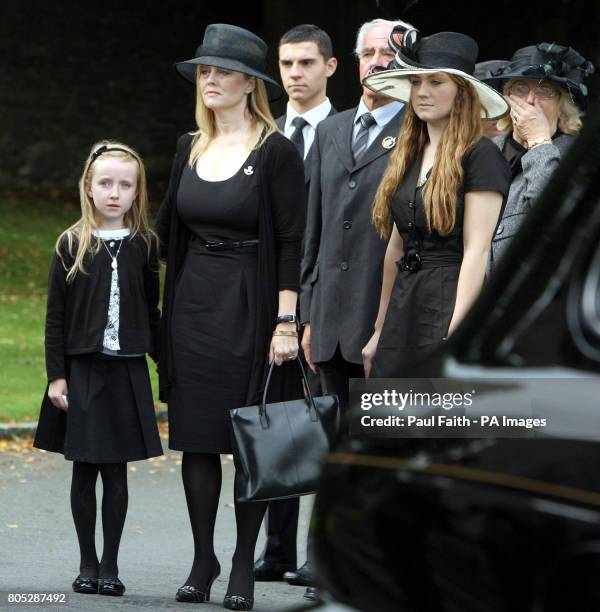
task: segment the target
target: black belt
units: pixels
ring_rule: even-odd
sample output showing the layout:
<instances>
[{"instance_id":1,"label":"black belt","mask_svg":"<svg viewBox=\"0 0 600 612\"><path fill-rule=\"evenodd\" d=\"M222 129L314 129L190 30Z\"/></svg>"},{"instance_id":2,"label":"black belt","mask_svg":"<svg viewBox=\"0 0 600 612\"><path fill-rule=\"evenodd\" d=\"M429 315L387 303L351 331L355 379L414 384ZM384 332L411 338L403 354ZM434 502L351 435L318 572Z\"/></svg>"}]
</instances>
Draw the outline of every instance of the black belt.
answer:
<instances>
[{"instance_id":1,"label":"black belt","mask_svg":"<svg viewBox=\"0 0 600 612\"><path fill-rule=\"evenodd\" d=\"M412 272L416 272L421 269L430 269L434 268L461 265L462 257L457 256L439 257L432 257L430 258L424 257L417 251L413 250L409 250L401 260L396 263L399 269Z\"/></svg>"},{"instance_id":2,"label":"black belt","mask_svg":"<svg viewBox=\"0 0 600 612\"><path fill-rule=\"evenodd\" d=\"M259 244L259 239L254 240L236 241L227 241L217 242L209 241L203 244L208 250L213 251L220 251L237 249L241 248L254 247Z\"/></svg>"},{"instance_id":3,"label":"black belt","mask_svg":"<svg viewBox=\"0 0 600 612\"><path fill-rule=\"evenodd\" d=\"M200 242L208 251L221 251L252 247L256 247L259 243L258 239L238 241L204 241L196 236L192 236L191 240Z\"/></svg>"}]
</instances>

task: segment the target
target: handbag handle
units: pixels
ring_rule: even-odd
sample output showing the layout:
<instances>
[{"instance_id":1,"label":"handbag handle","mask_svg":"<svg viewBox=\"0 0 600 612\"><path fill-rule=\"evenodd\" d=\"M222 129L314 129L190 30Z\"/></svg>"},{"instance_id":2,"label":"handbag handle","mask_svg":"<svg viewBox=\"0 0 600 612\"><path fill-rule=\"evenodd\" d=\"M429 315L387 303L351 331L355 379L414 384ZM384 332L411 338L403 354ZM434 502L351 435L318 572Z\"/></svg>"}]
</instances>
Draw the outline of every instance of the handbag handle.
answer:
<instances>
[{"instance_id":1,"label":"handbag handle","mask_svg":"<svg viewBox=\"0 0 600 612\"><path fill-rule=\"evenodd\" d=\"M295 361L299 370L301 378L304 384L307 394L308 407L311 420L314 421L318 421L318 413L315 405L314 400L306 375L304 367L300 359L296 357ZM273 371L276 363L273 361L270 366L265 385L261 402L259 409L260 421L263 428L267 428L269 425L269 420L266 407L267 394Z\"/></svg>"}]
</instances>

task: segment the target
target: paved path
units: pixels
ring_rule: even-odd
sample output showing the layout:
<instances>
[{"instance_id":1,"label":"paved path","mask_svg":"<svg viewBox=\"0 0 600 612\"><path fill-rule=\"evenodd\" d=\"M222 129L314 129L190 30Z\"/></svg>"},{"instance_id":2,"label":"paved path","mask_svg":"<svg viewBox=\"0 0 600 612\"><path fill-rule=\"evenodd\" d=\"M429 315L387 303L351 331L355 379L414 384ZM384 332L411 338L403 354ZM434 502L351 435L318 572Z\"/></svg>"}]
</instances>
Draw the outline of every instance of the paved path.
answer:
<instances>
[{"instance_id":1,"label":"paved path","mask_svg":"<svg viewBox=\"0 0 600 612\"><path fill-rule=\"evenodd\" d=\"M174 593L188 574L193 554L192 541L180 474L180 453L168 452L165 457L129 464L129 508L119 557L120 575L127 588L126 596L119 598L73 594L69 587L78 572L79 555L69 504L71 463L56 454L31 450L23 453L4 452L0 454L0 609L19 610L115 611L120 610L182 610L190 607L174 602ZM223 456L223 487L216 527L216 550L224 571L211 590L213 602L202 606L202 612L221 610L234 546L235 523L233 504L233 467L231 459ZM284 612L305 607L302 588L279 583L257 583L255 591L255 609L260 612ZM61 606L19 606L7 604L6 591L30 592L35 591L69 592L69 604ZM304 558L305 542L311 499L302 499L298 545L301 562ZM97 531L98 551L102 551L99 511ZM264 538L262 532L256 550L262 549ZM96 496L101 500L101 483Z\"/></svg>"}]
</instances>

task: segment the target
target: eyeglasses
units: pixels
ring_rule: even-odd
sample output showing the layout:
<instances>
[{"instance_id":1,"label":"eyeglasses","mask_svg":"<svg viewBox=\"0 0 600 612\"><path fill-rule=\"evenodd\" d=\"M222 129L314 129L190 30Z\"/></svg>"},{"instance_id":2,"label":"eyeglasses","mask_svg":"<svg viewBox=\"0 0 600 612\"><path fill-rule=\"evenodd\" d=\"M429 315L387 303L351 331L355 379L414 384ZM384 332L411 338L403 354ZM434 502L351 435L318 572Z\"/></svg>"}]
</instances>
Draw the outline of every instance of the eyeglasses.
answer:
<instances>
[{"instance_id":1,"label":"eyeglasses","mask_svg":"<svg viewBox=\"0 0 600 612\"><path fill-rule=\"evenodd\" d=\"M529 86L527 83L516 83L511 86L508 93L520 98L525 98L529 95L530 91L533 92L534 96L539 99L550 99L559 95L559 92L553 87L546 85Z\"/></svg>"}]
</instances>

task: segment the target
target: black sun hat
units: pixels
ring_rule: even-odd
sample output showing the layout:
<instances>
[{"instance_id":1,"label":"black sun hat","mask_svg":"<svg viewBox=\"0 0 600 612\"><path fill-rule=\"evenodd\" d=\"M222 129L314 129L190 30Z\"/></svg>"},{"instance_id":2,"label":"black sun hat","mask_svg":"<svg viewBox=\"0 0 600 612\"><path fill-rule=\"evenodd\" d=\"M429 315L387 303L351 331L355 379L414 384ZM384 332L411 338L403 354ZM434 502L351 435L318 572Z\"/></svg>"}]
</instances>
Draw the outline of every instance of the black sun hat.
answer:
<instances>
[{"instance_id":1,"label":"black sun hat","mask_svg":"<svg viewBox=\"0 0 600 612\"><path fill-rule=\"evenodd\" d=\"M377 93L406 102L410 100L411 85L409 80L410 76L429 73L442 72L462 77L473 85L483 108L484 118L497 119L509 113L509 106L502 96L491 87L473 76L478 52L478 46L475 40L463 34L454 32L441 32L422 38L416 29L405 30L401 45L397 45L397 39L393 37L397 33L395 28L390 35L390 45L396 52L395 59L387 69L368 75L362 83Z\"/></svg>"},{"instance_id":2,"label":"black sun hat","mask_svg":"<svg viewBox=\"0 0 600 612\"><path fill-rule=\"evenodd\" d=\"M544 42L517 50L507 63L491 73L485 81L490 83L517 79L551 83L567 91L579 106L585 106L588 94L588 88L584 82L594 71L594 66L574 49L556 44Z\"/></svg>"},{"instance_id":3,"label":"black sun hat","mask_svg":"<svg viewBox=\"0 0 600 612\"><path fill-rule=\"evenodd\" d=\"M487 60L489 61L478 62L475 66L474 72L474 76L480 80L485 81L488 79L491 79L494 74L502 69L509 63L508 60Z\"/></svg>"},{"instance_id":4,"label":"black sun hat","mask_svg":"<svg viewBox=\"0 0 600 612\"><path fill-rule=\"evenodd\" d=\"M268 47L262 39L246 29L227 24L211 24L206 27L202 44L198 47L194 58L176 63L175 67L179 74L188 81L192 83L196 82L196 70L198 65L213 66L243 73L258 78L265 83L269 100L274 101L281 97L283 92L281 86L266 73L266 62Z\"/></svg>"},{"instance_id":5,"label":"black sun hat","mask_svg":"<svg viewBox=\"0 0 600 612\"><path fill-rule=\"evenodd\" d=\"M508 64L508 60L489 60L487 61L479 62L475 65L474 76L478 79L488 84L501 93L501 82L493 79L493 75Z\"/></svg>"}]
</instances>

